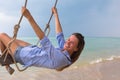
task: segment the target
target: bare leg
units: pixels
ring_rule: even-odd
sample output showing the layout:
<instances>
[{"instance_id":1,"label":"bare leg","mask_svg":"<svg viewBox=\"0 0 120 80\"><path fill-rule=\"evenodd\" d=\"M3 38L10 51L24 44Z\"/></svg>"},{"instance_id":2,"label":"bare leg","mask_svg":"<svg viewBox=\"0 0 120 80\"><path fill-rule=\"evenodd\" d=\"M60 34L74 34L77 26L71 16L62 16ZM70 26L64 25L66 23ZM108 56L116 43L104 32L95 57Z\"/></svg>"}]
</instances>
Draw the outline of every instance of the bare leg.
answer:
<instances>
[{"instance_id":1,"label":"bare leg","mask_svg":"<svg viewBox=\"0 0 120 80\"><path fill-rule=\"evenodd\" d=\"M3 52L4 50L7 46L9 42L10 40L11 42L11 37L10 37L6 34L5 33L1 33L0 36L0 48ZM25 46L29 45L29 43L19 40L14 41L11 45L10 48L12 52L13 53L9 53L13 55L14 55L14 53L17 47L21 46Z\"/></svg>"},{"instance_id":2,"label":"bare leg","mask_svg":"<svg viewBox=\"0 0 120 80\"><path fill-rule=\"evenodd\" d=\"M3 53L3 52L5 49L6 48L4 44L0 41L0 49L2 53Z\"/></svg>"},{"instance_id":3,"label":"bare leg","mask_svg":"<svg viewBox=\"0 0 120 80\"><path fill-rule=\"evenodd\" d=\"M7 34L3 33L1 33L0 36L0 48L2 53L6 48L9 42L9 40L10 42L12 38L10 38ZM30 44L28 43L20 40L16 40L11 44L10 48L12 52L12 53L9 54L14 55L14 53L15 51L18 46L26 46ZM14 70L12 67L11 68L9 64L7 65L5 65L7 71L11 74L13 74Z\"/></svg>"}]
</instances>

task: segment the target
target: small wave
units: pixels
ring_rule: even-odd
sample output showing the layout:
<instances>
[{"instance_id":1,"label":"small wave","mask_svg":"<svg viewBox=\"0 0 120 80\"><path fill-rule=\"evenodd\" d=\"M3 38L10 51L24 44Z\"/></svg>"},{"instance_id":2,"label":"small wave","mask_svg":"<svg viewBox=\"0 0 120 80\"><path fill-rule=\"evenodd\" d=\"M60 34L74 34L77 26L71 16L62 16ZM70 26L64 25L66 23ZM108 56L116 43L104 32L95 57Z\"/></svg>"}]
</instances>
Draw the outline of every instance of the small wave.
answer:
<instances>
[{"instance_id":1,"label":"small wave","mask_svg":"<svg viewBox=\"0 0 120 80\"><path fill-rule=\"evenodd\" d=\"M111 57L104 59L105 58L100 58L96 60L90 62L90 64L95 64L100 63L104 61L109 61L120 58L120 56L111 56Z\"/></svg>"},{"instance_id":2,"label":"small wave","mask_svg":"<svg viewBox=\"0 0 120 80\"><path fill-rule=\"evenodd\" d=\"M104 60L101 58L90 62L90 64L93 64L102 62Z\"/></svg>"}]
</instances>

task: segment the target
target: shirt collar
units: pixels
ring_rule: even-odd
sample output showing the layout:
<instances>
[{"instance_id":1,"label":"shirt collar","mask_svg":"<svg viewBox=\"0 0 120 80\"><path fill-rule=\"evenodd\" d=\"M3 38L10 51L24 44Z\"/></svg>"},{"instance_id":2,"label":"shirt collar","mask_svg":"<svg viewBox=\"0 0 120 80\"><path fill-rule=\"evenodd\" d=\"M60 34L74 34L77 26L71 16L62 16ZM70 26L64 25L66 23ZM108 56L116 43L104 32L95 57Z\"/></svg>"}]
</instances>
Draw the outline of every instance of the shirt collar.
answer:
<instances>
[{"instance_id":1,"label":"shirt collar","mask_svg":"<svg viewBox=\"0 0 120 80\"><path fill-rule=\"evenodd\" d=\"M69 55L68 51L64 50L63 53L67 58L70 62L71 61L70 54Z\"/></svg>"}]
</instances>

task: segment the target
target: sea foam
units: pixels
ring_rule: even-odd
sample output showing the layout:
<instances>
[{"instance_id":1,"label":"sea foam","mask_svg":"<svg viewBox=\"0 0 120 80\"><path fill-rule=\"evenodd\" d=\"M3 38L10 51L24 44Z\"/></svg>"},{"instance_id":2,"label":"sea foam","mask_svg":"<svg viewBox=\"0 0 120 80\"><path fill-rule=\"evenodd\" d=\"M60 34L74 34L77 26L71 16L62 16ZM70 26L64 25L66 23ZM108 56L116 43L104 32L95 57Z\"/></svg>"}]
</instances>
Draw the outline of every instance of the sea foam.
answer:
<instances>
[{"instance_id":1,"label":"sea foam","mask_svg":"<svg viewBox=\"0 0 120 80\"><path fill-rule=\"evenodd\" d=\"M112 56L108 58L100 58L96 60L91 61L89 64L95 64L100 63L105 61L109 61L120 58L120 56Z\"/></svg>"}]
</instances>

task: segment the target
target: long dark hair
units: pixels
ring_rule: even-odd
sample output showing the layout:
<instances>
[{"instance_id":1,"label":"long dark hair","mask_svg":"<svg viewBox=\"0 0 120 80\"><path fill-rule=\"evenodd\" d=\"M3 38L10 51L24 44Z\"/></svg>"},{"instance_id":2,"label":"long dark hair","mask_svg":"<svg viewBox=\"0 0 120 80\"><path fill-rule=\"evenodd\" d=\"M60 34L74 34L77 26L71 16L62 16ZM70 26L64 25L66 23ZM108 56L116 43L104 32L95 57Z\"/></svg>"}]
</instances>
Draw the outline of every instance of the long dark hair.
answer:
<instances>
[{"instance_id":1,"label":"long dark hair","mask_svg":"<svg viewBox=\"0 0 120 80\"><path fill-rule=\"evenodd\" d=\"M84 37L82 34L78 33L73 33L72 35L76 36L76 37L78 40L78 46L77 44L78 51L73 52L71 56L70 56L72 64L78 59L83 49L85 44ZM57 71L61 71L66 68L70 66L69 64L68 66L62 67L64 68L57 69Z\"/></svg>"}]
</instances>

